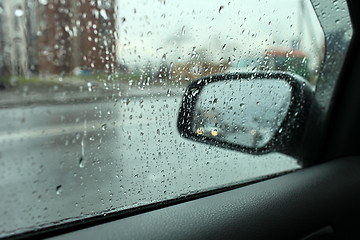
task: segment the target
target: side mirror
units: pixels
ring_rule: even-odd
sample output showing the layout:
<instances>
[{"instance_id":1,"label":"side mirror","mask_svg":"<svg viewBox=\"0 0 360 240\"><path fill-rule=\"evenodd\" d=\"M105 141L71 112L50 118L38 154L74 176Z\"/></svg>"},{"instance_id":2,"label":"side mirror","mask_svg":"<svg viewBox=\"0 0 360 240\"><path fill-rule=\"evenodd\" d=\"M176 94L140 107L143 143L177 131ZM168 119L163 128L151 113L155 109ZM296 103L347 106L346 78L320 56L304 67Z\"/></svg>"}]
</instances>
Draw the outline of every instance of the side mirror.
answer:
<instances>
[{"instance_id":1,"label":"side mirror","mask_svg":"<svg viewBox=\"0 0 360 240\"><path fill-rule=\"evenodd\" d=\"M178 117L178 130L183 137L204 143L252 154L263 154L271 152L281 152L298 158L305 125L305 120L313 100L313 90L307 82L299 76L282 72L257 72L253 73L239 73L208 76L195 81L189 86L184 94Z\"/></svg>"}]
</instances>

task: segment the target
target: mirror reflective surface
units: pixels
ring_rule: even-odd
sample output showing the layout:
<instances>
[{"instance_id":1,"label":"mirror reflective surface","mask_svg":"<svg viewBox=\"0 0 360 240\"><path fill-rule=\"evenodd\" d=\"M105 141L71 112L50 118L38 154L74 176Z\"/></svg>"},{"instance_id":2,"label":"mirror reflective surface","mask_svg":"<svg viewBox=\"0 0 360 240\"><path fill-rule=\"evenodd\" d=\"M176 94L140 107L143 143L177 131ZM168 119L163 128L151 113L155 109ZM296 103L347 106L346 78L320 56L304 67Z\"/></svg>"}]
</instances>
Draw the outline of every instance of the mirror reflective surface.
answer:
<instances>
[{"instance_id":1,"label":"mirror reflective surface","mask_svg":"<svg viewBox=\"0 0 360 240\"><path fill-rule=\"evenodd\" d=\"M277 131L282 132L281 124L286 116L290 104L291 92L291 87L288 82L277 79L256 79L252 80L240 79L212 82L203 87L197 98L193 117L191 130L197 134L211 138L221 142L243 145L243 146L257 148L264 147L271 139Z\"/></svg>"}]
</instances>

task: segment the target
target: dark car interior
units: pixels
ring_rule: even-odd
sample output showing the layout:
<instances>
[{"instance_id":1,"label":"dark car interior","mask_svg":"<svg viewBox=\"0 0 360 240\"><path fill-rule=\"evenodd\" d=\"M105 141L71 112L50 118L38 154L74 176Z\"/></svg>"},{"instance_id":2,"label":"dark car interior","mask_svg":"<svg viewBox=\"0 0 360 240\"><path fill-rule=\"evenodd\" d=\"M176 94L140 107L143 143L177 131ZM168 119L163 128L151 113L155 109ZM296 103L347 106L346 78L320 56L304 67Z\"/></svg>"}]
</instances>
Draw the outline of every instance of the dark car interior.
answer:
<instances>
[{"instance_id":1,"label":"dark car interior","mask_svg":"<svg viewBox=\"0 0 360 240\"><path fill-rule=\"evenodd\" d=\"M329 111L325 118L325 123L316 137L321 144L315 151L310 146L305 155L316 157L316 162L311 166L285 174L270 176L268 178L222 189L214 190L129 210L58 225L53 227L16 236L15 239L37 238L64 239L226 239L360 239L360 149L359 144L360 124L360 45L358 32L360 23L358 3L353 0L349 0L348 4L354 31L349 50L333 95ZM309 147L312 139L307 139Z\"/></svg>"}]
</instances>

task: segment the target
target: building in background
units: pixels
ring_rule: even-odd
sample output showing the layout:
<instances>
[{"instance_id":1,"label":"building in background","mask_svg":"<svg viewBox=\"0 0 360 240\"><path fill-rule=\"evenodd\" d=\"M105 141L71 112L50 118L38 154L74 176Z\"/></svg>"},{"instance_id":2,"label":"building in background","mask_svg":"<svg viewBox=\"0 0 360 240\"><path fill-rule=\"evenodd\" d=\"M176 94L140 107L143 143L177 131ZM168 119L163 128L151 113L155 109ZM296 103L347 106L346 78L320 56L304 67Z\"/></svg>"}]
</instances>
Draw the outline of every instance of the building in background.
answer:
<instances>
[{"instance_id":1,"label":"building in background","mask_svg":"<svg viewBox=\"0 0 360 240\"><path fill-rule=\"evenodd\" d=\"M25 11L26 6L25 1L21 0L16 0L12 1L0 2L0 72L3 75L10 75L8 74L21 75L26 74L28 67L28 55L27 32L26 25L27 21Z\"/></svg>"},{"instance_id":2,"label":"building in background","mask_svg":"<svg viewBox=\"0 0 360 240\"><path fill-rule=\"evenodd\" d=\"M40 74L56 74L69 73L75 70L78 73L108 72L109 73L114 71L116 58L115 53L115 31L114 0L102 1L67 1L53 0L38 8L38 15L40 20L39 39L39 70Z\"/></svg>"},{"instance_id":3,"label":"building in background","mask_svg":"<svg viewBox=\"0 0 360 240\"><path fill-rule=\"evenodd\" d=\"M37 74L44 75L53 74L92 73L113 72L116 64L114 0L84 0L80 1L60 0L17 0L0 2L0 42L0 74L20 75Z\"/></svg>"}]
</instances>

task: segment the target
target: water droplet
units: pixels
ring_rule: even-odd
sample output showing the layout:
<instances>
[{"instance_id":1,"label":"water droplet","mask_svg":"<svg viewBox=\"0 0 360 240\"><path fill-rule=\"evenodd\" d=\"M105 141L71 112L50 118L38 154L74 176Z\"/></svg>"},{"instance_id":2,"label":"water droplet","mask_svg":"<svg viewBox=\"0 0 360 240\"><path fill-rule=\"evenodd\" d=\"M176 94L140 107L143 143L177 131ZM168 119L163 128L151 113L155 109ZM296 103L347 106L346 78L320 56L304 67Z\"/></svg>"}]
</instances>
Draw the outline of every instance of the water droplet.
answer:
<instances>
[{"instance_id":1,"label":"water droplet","mask_svg":"<svg viewBox=\"0 0 360 240\"><path fill-rule=\"evenodd\" d=\"M224 6L222 4L219 8L219 13L221 14L223 10Z\"/></svg>"},{"instance_id":2,"label":"water droplet","mask_svg":"<svg viewBox=\"0 0 360 240\"><path fill-rule=\"evenodd\" d=\"M89 82L87 83L88 91L91 92L92 92L92 87L93 87L91 82Z\"/></svg>"},{"instance_id":3,"label":"water droplet","mask_svg":"<svg viewBox=\"0 0 360 240\"><path fill-rule=\"evenodd\" d=\"M104 18L102 19L108 20L109 18L108 17L105 9L101 9L100 11L100 15Z\"/></svg>"},{"instance_id":4,"label":"water droplet","mask_svg":"<svg viewBox=\"0 0 360 240\"><path fill-rule=\"evenodd\" d=\"M162 59L162 61L166 61L166 54L163 54Z\"/></svg>"},{"instance_id":5,"label":"water droplet","mask_svg":"<svg viewBox=\"0 0 360 240\"><path fill-rule=\"evenodd\" d=\"M59 184L56 188L56 194L59 195L61 194L62 190L62 186L60 185Z\"/></svg>"},{"instance_id":6,"label":"water droplet","mask_svg":"<svg viewBox=\"0 0 360 240\"><path fill-rule=\"evenodd\" d=\"M39 0L39 3L43 5L47 5L48 4L48 0Z\"/></svg>"},{"instance_id":7,"label":"water droplet","mask_svg":"<svg viewBox=\"0 0 360 240\"><path fill-rule=\"evenodd\" d=\"M185 26L183 26L181 32L182 35L185 35Z\"/></svg>"},{"instance_id":8,"label":"water droplet","mask_svg":"<svg viewBox=\"0 0 360 240\"><path fill-rule=\"evenodd\" d=\"M222 48L222 50L225 50L226 48L226 44L224 44Z\"/></svg>"},{"instance_id":9,"label":"water droplet","mask_svg":"<svg viewBox=\"0 0 360 240\"><path fill-rule=\"evenodd\" d=\"M84 168L85 166L85 161L83 156L81 156L79 160L79 166L80 168Z\"/></svg>"},{"instance_id":10,"label":"water droplet","mask_svg":"<svg viewBox=\"0 0 360 240\"><path fill-rule=\"evenodd\" d=\"M24 11L23 10L18 8L19 9L16 9L14 13L16 15L14 16L20 17L24 15Z\"/></svg>"}]
</instances>

